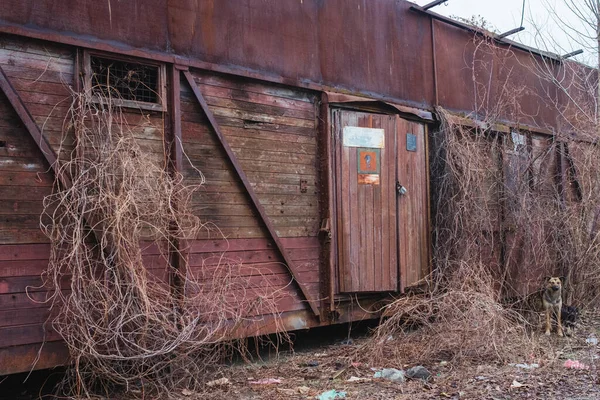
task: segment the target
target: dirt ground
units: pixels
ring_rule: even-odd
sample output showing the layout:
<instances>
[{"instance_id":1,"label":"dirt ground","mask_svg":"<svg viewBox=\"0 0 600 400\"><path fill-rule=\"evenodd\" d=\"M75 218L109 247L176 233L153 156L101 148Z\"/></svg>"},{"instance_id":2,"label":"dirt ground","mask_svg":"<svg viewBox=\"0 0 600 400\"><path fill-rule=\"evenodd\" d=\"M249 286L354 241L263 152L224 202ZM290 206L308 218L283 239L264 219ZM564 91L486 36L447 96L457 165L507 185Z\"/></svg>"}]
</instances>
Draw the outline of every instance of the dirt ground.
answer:
<instances>
[{"instance_id":1,"label":"dirt ground","mask_svg":"<svg viewBox=\"0 0 600 400\"><path fill-rule=\"evenodd\" d=\"M598 369L600 348L593 338L600 338L600 319L596 317L580 324L571 337L558 338L554 332L549 338L540 333L542 342L551 348L546 359L536 359L524 360L520 363L500 365L482 363L478 365L456 365L451 362L444 361L425 366L433 375L428 381L414 380L398 383L373 378L374 373L380 366L361 363L355 358L356 351L367 339L363 337L353 340L351 344L340 343L279 355L277 359L244 365L237 365L223 370L219 380L203 394L184 390L175 397L182 400L197 399L315 399L324 392L331 390L345 392L346 399L507 399L600 399L600 391ZM572 363L567 360L579 361L581 369L564 366ZM399 369L407 369L414 365L391 365Z\"/></svg>"},{"instance_id":2,"label":"dirt ground","mask_svg":"<svg viewBox=\"0 0 600 400\"><path fill-rule=\"evenodd\" d=\"M530 359L519 362L526 365L484 363L467 365L459 365L449 361L437 362L423 365L433 374L429 380L408 380L402 384L372 377L382 365L371 365L358 361L357 350L369 339L364 331L353 332L353 340L345 340L344 327L335 331L316 331L309 334L309 343L304 342L296 346L296 351L282 351L276 356L265 354L262 360L249 363L239 362L232 366L221 368L212 385L201 392L182 389L173 394L171 398L175 400L186 400L315 399L324 392L334 390L345 393L345 399L486 399L497 400L520 399L600 399L599 368L600 348L595 338L600 338L600 316L585 318L571 337L558 338L554 332L549 338L539 332L540 340L551 349L545 359ZM35 382L13 379L12 387L7 390L8 381L0 381L0 399L38 399L43 391L35 388ZM120 400L130 400L143 397L140 392L134 392L113 397ZM565 364L568 360L581 362L585 369L567 368ZM407 370L414 364L395 365L392 360L384 366ZM48 389L48 377L38 379ZM53 399L57 397L46 394L43 399ZM394 341L390 340L386 345L393 346ZM147 399L159 398L146 395Z\"/></svg>"}]
</instances>

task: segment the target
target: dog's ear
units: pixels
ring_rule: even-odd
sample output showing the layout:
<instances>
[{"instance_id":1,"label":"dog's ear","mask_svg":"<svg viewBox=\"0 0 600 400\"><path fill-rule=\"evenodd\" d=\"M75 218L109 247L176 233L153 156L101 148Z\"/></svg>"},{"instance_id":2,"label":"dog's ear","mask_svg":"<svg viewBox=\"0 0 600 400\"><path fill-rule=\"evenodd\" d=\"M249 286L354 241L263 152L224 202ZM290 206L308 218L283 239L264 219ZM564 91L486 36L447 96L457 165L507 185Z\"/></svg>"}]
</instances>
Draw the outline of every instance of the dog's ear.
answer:
<instances>
[{"instance_id":1,"label":"dog's ear","mask_svg":"<svg viewBox=\"0 0 600 400\"><path fill-rule=\"evenodd\" d=\"M564 285L565 283L566 278L564 276L560 276L559 278L562 284Z\"/></svg>"}]
</instances>

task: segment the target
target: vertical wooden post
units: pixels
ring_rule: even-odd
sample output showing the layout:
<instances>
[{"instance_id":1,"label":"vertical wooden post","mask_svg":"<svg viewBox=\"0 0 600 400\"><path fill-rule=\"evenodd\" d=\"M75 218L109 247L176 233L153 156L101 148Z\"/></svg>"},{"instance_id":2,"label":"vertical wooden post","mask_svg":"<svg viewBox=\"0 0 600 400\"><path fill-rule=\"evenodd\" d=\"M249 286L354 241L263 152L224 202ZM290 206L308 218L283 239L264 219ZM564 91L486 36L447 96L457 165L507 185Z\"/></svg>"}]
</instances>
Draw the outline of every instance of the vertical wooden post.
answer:
<instances>
[{"instance_id":1,"label":"vertical wooden post","mask_svg":"<svg viewBox=\"0 0 600 400\"><path fill-rule=\"evenodd\" d=\"M176 65L172 65L168 74L169 79L168 86L169 99L168 104L168 114L169 118L165 135L165 144L166 166L168 172L171 178L176 179L182 172L182 160L183 156L182 141L181 122L180 81L181 77L180 70L183 69ZM186 275L185 264L181 252L181 244L175 232L178 228L175 221L172 221L170 228L171 233L168 238L169 254L169 282L172 291L180 307L184 295L185 273ZM176 213L178 209L178 199L174 199L173 207Z\"/></svg>"},{"instance_id":2,"label":"vertical wooden post","mask_svg":"<svg viewBox=\"0 0 600 400\"><path fill-rule=\"evenodd\" d=\"M335 230L333 181L332 144L332 136L330 120L329 102L327 93L323 92L321 96L320 106L318 111L319 119L319 146L320 160L319 164L320 190L319 210L320 212L321 226L319 234L321 251L320 262L320 273L322 301L322 310L324 313L327 309L331 312L335 311L335 288L336 248L336 234Z\"/></svg>"}]
</instances>

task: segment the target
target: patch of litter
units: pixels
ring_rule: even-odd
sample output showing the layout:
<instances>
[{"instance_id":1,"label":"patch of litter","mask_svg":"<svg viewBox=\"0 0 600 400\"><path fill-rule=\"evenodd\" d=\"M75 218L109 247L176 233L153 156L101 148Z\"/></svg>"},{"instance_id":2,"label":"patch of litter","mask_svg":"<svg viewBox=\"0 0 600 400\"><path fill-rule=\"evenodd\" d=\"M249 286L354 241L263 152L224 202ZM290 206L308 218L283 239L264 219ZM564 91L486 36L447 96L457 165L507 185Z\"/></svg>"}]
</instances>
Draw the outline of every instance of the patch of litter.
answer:
<instances>
[{"instance_id":1,"label":"patch of litter","mask_svg":"<svg viewBox=\"0 0 600 400\"><path fill-rule=\"evenodd\" d=\"M515 388L521 388L527 386L526 384L521 383L516 380L513 380L512 384L511 384L510 388L514 389Z\"/></svg>"},{"instance_id":2,"label":"patch of litter","mask_svg":"<svg viewBox=\"0 0 600 400\"><path fill-rule=\"evenodd\" d=\"M315 398L318 400L328 400L345 399L347 393L342 391L338 391L334 389L333 388L332 390L325 392Z\"/></svg>"},{"instance_id":3,"label":"patch of litter","mask_svg":"<svg viewBox=\"0 0 600 400\"><path fill-rule=\"evenodd\" d=\"M380 371L375 372L372 378L376 378L385 379L394 382L399 383L403 383L405 380L405 375L404 371L392 368L387 368Z\"/></svg>"},{"instance_id":4,"label":"patch of litter","mask_svg":"<svg viewBox=\"0 0 600 400\"><path fill-rule=\"evenodd\" d=\"M372 380L369 378L365 378L361 377L351 376L350 378L345 381L348 382L367 382Z\"/></svg>"},{"instance_id":5,"label":"patch of litter","mask_svg":"<svg viewBox=\"0 0 600 400\"><path fill-rule=\"evenodd\" d=\"M573 360L569 359L563 363L564 368L575 369L585 370L589 369L589 366L577 360Z\"/></svg>"},{"instance_id":6,"label":"patch of litter","mask_svg":"<svg viewBox=\"0 0 600 400\"><path fill-rule=\"evenodd\" d=\"M416 366L411 368L406 371L406 377L410 379L417 379L428 380L431 376L431 374L425 367L421 366Z\"/></svg>"},{"instance_id":7,"label":"patch of litter","mask_svg":"<svg viewBox=\"0 0 600 400\"><path fill-rule=\"evenodd\" d=\"M594 346L598 344L598 339L595 337L589 337L587 338L586 339L586 343L589 344L594 345Z\"/></svg>"},{"instance_id":8,"label":"patch of litter","mask_svg":"<svg viewBox=\"0 0 600 400\"><path fill-rule=\"evenodd\" d=\"M249 384L254 385L263 385L278 384L282 383L282 380L281 379L273 378L264 378L266 379L262 379L254 381L250 381Z\"/></svg>"},{"instance_id":9,"label":"patch of litter","mask_svg":"<svg viewBox=\"0 0 600 400\"><path fill-rule=\"evenodd\" d=\"M508 364L517 368L528 370L532 370L538 368L539 368L539 364L535 363L528 364L526 363L520 363L518 364Z\"/></svg>"},{"instance_id":10,"label":"patch of litter","mask_svg":"<svg viewBox=\"0 0 600 400\"><path fill-rule=\"evenodd\" d=\"M231 385L231 383L228 378L224 377L219 379L211 381L206 383L206 386L211 387L220 386L224 386Z\"/></svg>"}]
</instances>

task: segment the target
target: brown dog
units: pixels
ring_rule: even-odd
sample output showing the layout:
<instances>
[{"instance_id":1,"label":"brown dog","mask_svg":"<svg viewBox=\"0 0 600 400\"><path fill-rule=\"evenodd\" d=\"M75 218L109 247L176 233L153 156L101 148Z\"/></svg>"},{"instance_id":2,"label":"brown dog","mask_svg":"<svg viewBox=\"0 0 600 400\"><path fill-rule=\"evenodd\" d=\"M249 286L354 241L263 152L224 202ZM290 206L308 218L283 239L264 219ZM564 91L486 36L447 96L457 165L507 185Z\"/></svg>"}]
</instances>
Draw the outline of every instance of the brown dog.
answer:
<instances>
[{"instance_id":1,"label":"brown dog","mask_svg":"<svg viewBox=\"0 0 600 400\"><path fill-rule=\"evenodd\" d=\"M542 301L546 317L546 323L545 334L550 336L551 328L551 312L555 316L557 323L557 333L561 338L563 335L563 330L561 320L562 298L562 283L560 278L556 277L552 277L547 280L545 287L542 293Z\"/></svg>"}]
</instances>

